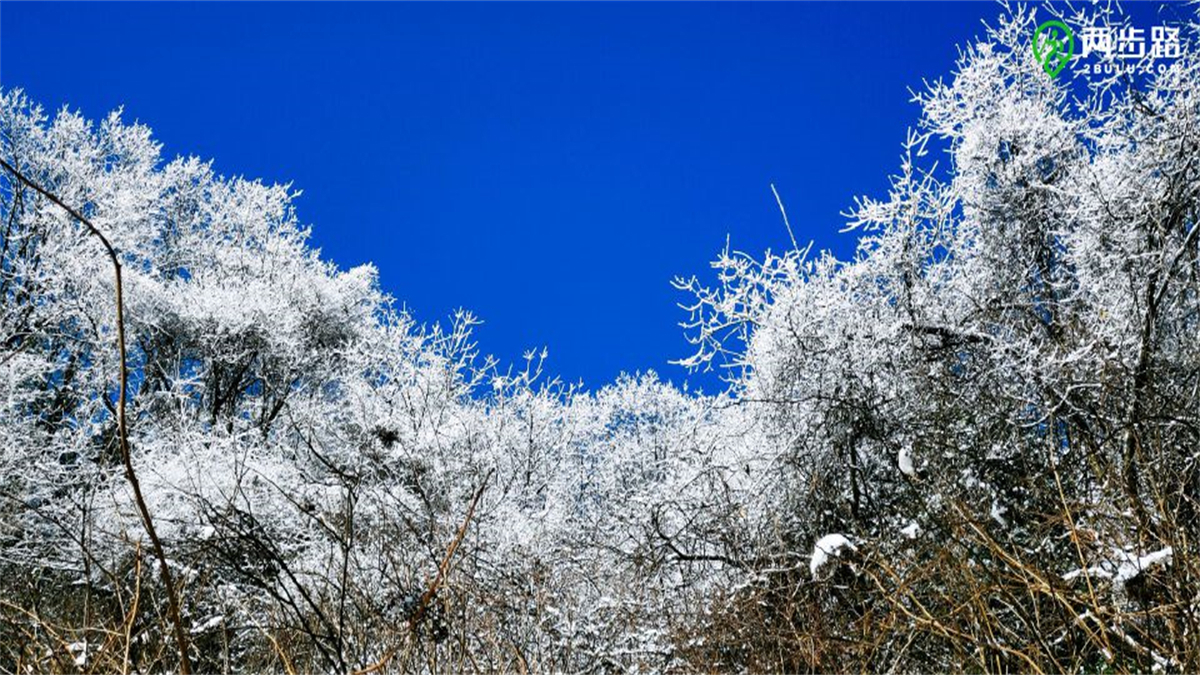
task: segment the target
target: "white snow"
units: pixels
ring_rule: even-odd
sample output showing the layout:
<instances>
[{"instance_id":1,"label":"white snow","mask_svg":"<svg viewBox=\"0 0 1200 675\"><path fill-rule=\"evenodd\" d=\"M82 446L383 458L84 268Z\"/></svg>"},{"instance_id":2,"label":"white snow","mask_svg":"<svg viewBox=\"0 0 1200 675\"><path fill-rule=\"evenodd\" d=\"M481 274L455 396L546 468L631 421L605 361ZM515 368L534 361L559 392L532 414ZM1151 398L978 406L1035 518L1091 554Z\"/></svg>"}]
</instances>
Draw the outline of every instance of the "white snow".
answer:
<instances>
[{"instance_id":1,"label":"white snow","mask_svg":"<svg viewBox=\"0 0 1200 675\"><path fill-rule=\"evenodd\" d=\"M225 617L222 615L216 615L190 629L192 634L196 635L204 633L218 626L224 621Z\"/></svg>"},{"instance_id":2,"label":"white snow","mask_svg":"<svg viewBox=\"0 0 1200 675\"><path fill-rule=\"evenodd\" d=\"M991 507L990 514L991 518L1003 527L1007 527L1008 523L1004 516L1004 514L1009 510L998 502L1000 501L994 499Z\"/></svg>"},{"instance_id":3,"label":"white snow","mask_svg":"<svg viewBox=\"0 0 1200 675\"><path fill-rule=\"evenodd\" d=\"M1139 575L1143 571L1159 565L1169 564L1173 555L1173 547L1168 546L1162 549L1144 555L1140 555L1117 548L1113 549L1113 557L1094 566L1083 569L1077 569L1063 575L1062 578L1067 581L1073 580L1086 572L1090 577L1109 579L1113 581L1114 587L1121 588L1128 581Z\"/></svg>"},{"instance_id":4,"label":"white snow","mask_svg":"<svg viewBox=\"0 0 1200 675\"><path fill-rule=\"evenodd\" d=\"M815 580L819 571L829 560L831 556L835 557L840 556L842 549L848 549L856 552L856 547L845 535L834 533L823 536L815 543L810 562L810 573Z\"/></svg>"},{"instance_id":5,"label":"white snow","mask_svg":"<svg viewBox=\"0 0 1200 675\"><path fill-rule=\"evenodd\" d=\"M907 444L901 447L898 456L898 467L902 474L911 477L915 477L916 473L911 458L911 449Z\"/></svg>"},{"instance_id":6,"label":"white snow","mask_svg":"<svg viewBox=\"0 0 1200 675\"><path fill-rule=\"evenodd\" d=\"M67 649L74 657L74 664L78 667L85 667L88 661L89 649L87 642L74 642L67 645Z\"/></svg>"},{"instance_id":7,"label":"white snow","mask_svg":"<svg viewBox=\"0 0 1200 675\"><path fill-rule=\"evenodd\" d=\"M0 555L16 574L51 572L65 581L49 599L72 598L101 577L78 580L81 531L97 560L128 560L154 524L197 636L222 633L221 612L250 628L288 618L290 609L260 591L286 563L285 591L326 597L331 588L379 600L380 623L410 609L446 550L454 587L497 586L518 650L550 646L545 658L569 670L586 661L634 668L648 657L619 657L712 626L714 643L754 630L762 612L727 622L724 598L774 602L762 589L803 568L803 541L810 542L810 579L828 578L873 548L866 537L883 534L899 569L919 564L930 554L957 554L968 573L988 566L989 553L946 541L936 515L980 521L1050 575L1096 577L1109 597L1095 603L1087 648L1124 643L1111 622L1168 658L1177 651L1152 637L1154 622L1189 612L1190 597L1163 598L1144 612L1126 612L1125 585L1175 566L1167 542L1138 542L1138 517L1110 499L1105 476L1065 472L1062 490L1037 476L1047 446L1051 463L1082 451L1074 426L1122 426L1131 445L1138 424L1109 392L1144 353L1144 309L1128 290L1171 279L1197 237L1194 221L1147 242L1139 222L1113 229L1113 217L1161 212L1163 195L1144 186L1157 175L1192 175L1192 159L1153 116L1129 115L1124 105L1067 112L1044 74L1030 87L1029 62L1015 37L991 59L986 42L964 71L920 96L928 128L908 138L909 155L884 198L862 198L848 218L864 238L853 256L725 252L699 277L677 279L685 338L696 353L677 363L702 370L731 366L728 388L690 394L648 372L589 387L541 370L546 350L531 350L516 365L475 341L472 314L426 325L381 288L373 266L344 271L313 248L288 186L221 177L201 159L167 160L147 128L63 113L53 122L15 90L0 90L0 151L91 214L127 262L130 387L142 505L124 477L93 457L112 439L114 377L118 374L111 270L102 251L73 219L40 198L16 208L12 189L0 197L0 243L32 242L0 248L0 278L16 304L1 309L0 362L0 474L15 491L0 517ZM1194 362L1196 299L1182 275L1162 309L1151 362ZM1019 528L1028 504L1054 503L1066 494L1093 542L1078 560L1072 546L1047 544L1042 528ZM277 548L280 565L249 565L243 574L206 573L193 552L220 542L233 561L265 544ZM1166 120L1189 115L1200 87L1191 72L1169 77L1184 88L1154 100ZM855 468L855 488L886 508L864 508L858 525L828 525L846 505L847 463ZM936 176L911 161L929 136L946 138L953 168ZM897 670L970 668L972 655L957 649L894 663ZM100 637L96 625L53 642L54 656L96 669L83 636ZM564 281L541 277L520 295L572 307L583 302ZM270 653L265 630L229 631L231 654ZM1168 409L1148 426L1189 424L1197 418L1182 400L1162 398ZM1101 443L1097 467L1123 468L1125 445ZM1081 298L1047 310L1043 281ZM472 271L459 263L422 280L432 287ZM913 593L940 593L943 579L913 579ZM87 500L57 498L64 484L88 486ZM1103 401L1065 417L1055 413L1081 397ZM724 557L773 562L741 572ZM949 611L932 619L962 630L964 617ZM1004 638L1010 642L1037 640L1022 624ZM996 33L1029 38L1021 19ZM1147 495L1157 494L1159 476L1146 464ZM1170 452L1198 457L1196 448L1174 440ZM1044 241L1056 242L1050 261L1038 259ZM46 625L73 625L69 616L45 616ZM1183 388L1164 371L1163 392ZM1073 650L1082 634L1065 625ZM1042 316L1068 330L1047 332ZM364 644L388 637L363 630ZM872 601L871 585L851 594ZM489 629L472 618L461 630ZM695 658L720 658L716 645Z\"/></svg>"}]
</instances>

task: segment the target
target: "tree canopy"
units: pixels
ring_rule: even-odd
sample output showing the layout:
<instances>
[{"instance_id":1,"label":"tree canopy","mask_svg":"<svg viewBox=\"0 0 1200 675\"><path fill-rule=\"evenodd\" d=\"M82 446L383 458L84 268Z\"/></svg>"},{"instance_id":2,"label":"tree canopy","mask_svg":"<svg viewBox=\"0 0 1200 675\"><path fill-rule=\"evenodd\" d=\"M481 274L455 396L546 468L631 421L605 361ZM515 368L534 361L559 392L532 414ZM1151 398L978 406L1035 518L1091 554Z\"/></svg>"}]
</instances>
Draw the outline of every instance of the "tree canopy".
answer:
<instances>
[{"instance_id":1,"label":"tree canopy","mask_svg":"<svg viewBox=\"0 0 1200 675\"><path fill-rule=\"evenodd\" d=\"M802 248L758 257L725 248L710 275L680 279L692 368L727 368L728 390L707 396L682 391L644 372L589 391L548 376L540 353L513 367L482 355L466 310L442 324L421 323L381 290L372 265L341 270L309 245L290 187L221 176L195 156L166 161L149 128L112 113L97 124L66 108L51 117L18 89L0 91L0 159L94 224L118 251L124 282L129 456L176 588L165 588L122 460L118 427L117 299L106 251L68 211L5 171L0 187L0 671L162 671L181 667L165 599L177 593L190 659L200 671L850 671L869 670L1200 670L1200 549L1200 54L1195 25L1181 24L1186 50L1145 77L1051 78L1028 51L1038 17L1018 8L963 51L954 73L917 93L922 111L887 195L860 198L847 224L862 237L852 260ZM1075 22L1112 18L1093 7Z\"/></svg>"}]
</instances>

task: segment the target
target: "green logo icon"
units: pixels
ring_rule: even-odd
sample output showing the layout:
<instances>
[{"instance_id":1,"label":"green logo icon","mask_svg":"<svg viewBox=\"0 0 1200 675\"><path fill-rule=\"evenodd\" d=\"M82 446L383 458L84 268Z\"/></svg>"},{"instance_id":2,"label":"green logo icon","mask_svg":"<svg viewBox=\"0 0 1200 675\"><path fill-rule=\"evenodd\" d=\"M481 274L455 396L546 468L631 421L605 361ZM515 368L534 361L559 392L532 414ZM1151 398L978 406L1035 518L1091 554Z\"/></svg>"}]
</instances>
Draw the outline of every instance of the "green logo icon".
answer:
<instances>
[{"instance_id":1,"label":"green logo icon","mask_svg":"<svg viewBox=\"0 0 1200 675\"><path fill-rule=\"evenodd\" d=\"M1075 44L1073 32L1064 22L1057 20L1051 20L1043 23L1037 28L1032 41L1032 48L1035 58L1052 78L1057 77L1066 64L1074 54Z\"/></svg>"}]
</instances>

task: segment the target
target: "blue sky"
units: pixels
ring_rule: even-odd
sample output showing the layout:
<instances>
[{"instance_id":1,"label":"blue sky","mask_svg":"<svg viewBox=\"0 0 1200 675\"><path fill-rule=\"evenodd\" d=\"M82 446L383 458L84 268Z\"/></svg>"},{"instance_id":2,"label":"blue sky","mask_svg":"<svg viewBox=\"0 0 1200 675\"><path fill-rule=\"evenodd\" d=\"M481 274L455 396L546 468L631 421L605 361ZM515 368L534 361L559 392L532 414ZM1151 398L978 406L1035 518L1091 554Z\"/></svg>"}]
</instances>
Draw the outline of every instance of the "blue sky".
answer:
<instances>
[{"instance_id":1,"label":"blue sky","mask_svg":"<svg viewBox=\"0 0 1200 675\"><path fill-rule=\"evenodd\" d=\"M153 128L167 153L213 158L218 172L293 184L305 192L297 207L326 256L347 267L371 260L379 267L383 286L425 321L444 319L456 306L473 310L486 322L479 332L482 350L513 361L528 347L549 347L549 371L596 387L624 371L652 369L679 383L687 374L667 361L690 353L678 324L684 317L669 281L677 274L708 276L708 263L730 235L733 247L754 253L790 245L768 186L774 181L784 197L797 237L848 256L854 239L838 232L855 195L884 193L907 129L918 117L907 90L951 70L959 44L979 33L1000 11L993 3L645 4L4 3L0 7L0 85L21 88L50 110L68 105L95 119L116 107Z\"/></svg>"}]
</instances>

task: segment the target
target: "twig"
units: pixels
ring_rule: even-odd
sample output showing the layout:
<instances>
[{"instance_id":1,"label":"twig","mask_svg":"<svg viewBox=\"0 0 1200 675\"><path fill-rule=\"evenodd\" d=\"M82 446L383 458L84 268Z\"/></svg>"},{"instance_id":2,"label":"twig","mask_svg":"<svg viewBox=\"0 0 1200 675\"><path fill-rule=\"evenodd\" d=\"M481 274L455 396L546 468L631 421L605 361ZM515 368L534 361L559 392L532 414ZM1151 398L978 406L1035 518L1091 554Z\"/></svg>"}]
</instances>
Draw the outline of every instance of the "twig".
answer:
<instances>
[{"instance_id":1,"label":"twig","mask_svg":"<svg viewBox=\"0 0 1200 675\"><path fill-rule=\"evenodd\" d=\"M429 586L421 597L417 607L410 618L410 627L415 628L424 617L429 605L443 582L455 553L465 536L467 529L477 505L494 471L489 471L473 497L463 521L458 530L455 538L449 546L437 571Z\"/></svg>"},{"instance_id":2,"label":"twig","mask_svg":"<svg viewBox=\"0 0 1200 675\"><path fill-rule=\"evenodd\" d=\"M0 164L19 181L61 208L82 224L102 243L114 269L117 340L119 363L119 379L117 413L118 442L127 480L131 487L146 532L151 541L159 566L161 579L167 591L169 612L180 660L180 672L184 675L190 675L191 671L187 635L183 628L176 588L161 541L157 534L132 463L128 440L128 430L126 414L126 403L128 383L128 368L126 360L126 342L124 325L122 271L118 253L103 233L81 214L56 196L32 181L7 162L0 158Z\"/></svg>"},{"instance_id":3,"label":"twig","mask_svg":"<svg viewBox=\"0 0 1200 675\"><path fill-rule=\"evenodd\" d=\"M140 600L141 570L141 548L140 543L135 546L135 586L131 609L125 622L125 641L122 662L122 675L128 675L129 663L130 649L132 642L132 630L137 613Z\"/></svg>"},{"instance_id":4,"label":"twig","mask_svg":"<svg viewBox=\"0 0 1200 675\"><path fill-rule=\"evenodd\" d=\"M780 210L782 217L795 251L799 252L800 250L789 221L784 205L778 192L774 184L771 182L770 187Z\"/></svg>"},{"instance_id":5,"label":"twig","mask_svg":"<svg viewBox=\"0 0 1200 675\"><path fill-rule=\"evenodd\" d=\"M487 486L494 471L489 471L476 491L454 539L449 546L435 575L427 589L422 595L409 620L410 629L414 631L424 617L430 603L444 581L454 555L464 538L478 503ZM393 648L386 653L379 661L361 670L354 671L353 675L367 675L382 669L390 662L397 650Z\"/></svg>"}]
</instances>

